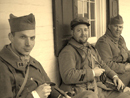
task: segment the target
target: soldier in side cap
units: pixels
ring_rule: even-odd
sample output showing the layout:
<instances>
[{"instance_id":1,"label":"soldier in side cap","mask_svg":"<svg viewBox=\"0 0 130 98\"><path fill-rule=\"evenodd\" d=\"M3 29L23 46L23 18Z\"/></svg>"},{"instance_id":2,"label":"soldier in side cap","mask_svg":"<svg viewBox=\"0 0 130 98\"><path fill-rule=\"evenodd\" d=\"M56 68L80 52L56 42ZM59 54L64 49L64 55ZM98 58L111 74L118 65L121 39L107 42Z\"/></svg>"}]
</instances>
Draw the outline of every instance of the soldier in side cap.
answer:
<instances>
[{"instance_id":1,"label":"soldier in side cap","mask_svg":"<svg viewBox=\"0 0 130 98\"><path fill-rule=\"evenodd\" d=\"M51 82L49 78L39 62L29 55L34 46L35 42L35 18L33 14L25 15L27 16L17 17L12 14L10 14L9 24L10 24L11 33L9 33L9 38L11 42L9 45L5 45L3 49L0 52L0 98L59 98L57 97L60 95L62 97L58 97L60 98L70 98L68 95L53 85L55 85L55 84ZM65 97L63 97L64 94Z\"/></svg>"},{"instance_id":2,"label":"soldier in side cap","mask_svg":"<svg viewBox=\"0 0 130 98\"><path fill-rule=\"evenodd\" d=\"M73 35L71 39L70 39L68 43L63 49L60 53L58 58L59 62L59 68L62 80L62 82L60 88L64 90L64 91L68 91L74 96L82 92L86 91L86 93L83 93L81 97L82 98L130 98L130 93L128 93L124 92L129 90L123 86L125 85L123 83L119 78L118 75L105 64L101 59L99 55L94 46L88 43L87 41L89 37L89 27L90 25L87 19L87 18L82 17L78 17L71 21L71 30L73 31ZM105 76L105 80L104 82L104 78ZM109 77L109 79L106 78Z\"/></svg>"},{"instance_id":3,"label":"soldier in side cap","mask_svg":"<svg viewBox=\"0 0 130 98\"><path fill-rule=\"evenodd\" d=\"M130 52L127 47L126 44L125 40L124 39L121 35L123 28L123 22L124 24L122 17L119 15L115 16L117 17L112 18L110 23L106 32L103 36L99 38L96 44L96 47L103 61L106 62L109 67L117 73L120 78L124 83L126 86L130 86L129 84L130 82Z\"/></svg>"}]
</instances>

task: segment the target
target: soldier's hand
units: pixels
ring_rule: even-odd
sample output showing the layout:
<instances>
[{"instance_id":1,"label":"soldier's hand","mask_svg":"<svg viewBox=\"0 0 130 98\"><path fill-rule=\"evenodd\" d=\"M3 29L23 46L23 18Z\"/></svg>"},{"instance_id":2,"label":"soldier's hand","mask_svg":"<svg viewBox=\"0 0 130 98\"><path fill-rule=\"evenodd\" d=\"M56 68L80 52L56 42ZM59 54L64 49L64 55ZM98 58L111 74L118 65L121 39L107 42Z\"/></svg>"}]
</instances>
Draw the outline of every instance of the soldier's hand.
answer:
<instances>
[{"instance_id":1,"label":"soldier's hand","mask_svg":"<svg viewBox=\"0 0 130 98\"><path fill-rule=\"evenodd\" d=\"M41 98L48 98L49 94L50 96L51 90L51 86L48 84L45 83L41 85L36 89L36 91L40 97Z\"/></svg>"},{"instance_id":2,"label":"soldier's hand","mask_svg":"<svg viewBox=\"0 0 130 98\"><path fill-rule=\"evenodd\" d=\"M123 91L124 92L125 92L129 91L130 93L130 88L129 87L125 87Z\"/></svg>"},{"instance_id":3,"label":"soldier's hand","mask_svg":"<svg viewBox=\"0 0 130 98\"><path fill-rule=\"evenodd\" d=\"M125 65L125 70L128 71L130 71L130 63L127 63L126 67Z\"/></svg>"},{"instance_id":4,"label":"soldier's hand","mask_svg":"<svg viewBox=\"0 0 130 98\"><path fill-rule=\"evenodd\" d=\"M99 68L100 67L95 67L93 70L95 74L95 76L100 76L104 71L105 73L105 69Z\"/></svg>"},{"instance_id":5,"label":"soldier's hand","mask_svg":"<svg viewBox=\"0 0 130 98\"><path fill-rule=\"evenodd\" d=\"M123 82L117 77L115 77L114 76L113 81L115 85L116 87L117 85L117 90L120 91L118 90L123 90L125 86Z\"/></svg>"}]
</instances>

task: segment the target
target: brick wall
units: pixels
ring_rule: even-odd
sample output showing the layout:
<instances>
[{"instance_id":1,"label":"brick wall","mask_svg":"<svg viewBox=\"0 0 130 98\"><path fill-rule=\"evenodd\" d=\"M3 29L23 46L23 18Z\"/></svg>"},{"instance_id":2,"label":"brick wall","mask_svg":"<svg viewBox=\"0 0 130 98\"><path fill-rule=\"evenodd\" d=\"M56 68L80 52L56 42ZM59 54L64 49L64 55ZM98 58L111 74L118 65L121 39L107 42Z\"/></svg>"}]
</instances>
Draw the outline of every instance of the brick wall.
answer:
<instances>
[{"instance_id":1,"label":"brick wall","mask_svg":"<svg viewBox=\"0 0 130 98\"><path fill-rule=\"evenodd\" d=\"M8 20L9 18L9 14L12 13L17 16L21 16L31 14L29 13L33 13L35 15L36 21L36 41L35 46L31 53L31 55L41 63L48 75L51 79L53 81L59 84L59 75L58 70L57 63L56 59L54 55L54 46L53 33L53 29L52 12L52 0L0 0L0 51L4 45L10 43L10 42L8 39L8 34L10 31Z\"/></svg>"}]
</instances>

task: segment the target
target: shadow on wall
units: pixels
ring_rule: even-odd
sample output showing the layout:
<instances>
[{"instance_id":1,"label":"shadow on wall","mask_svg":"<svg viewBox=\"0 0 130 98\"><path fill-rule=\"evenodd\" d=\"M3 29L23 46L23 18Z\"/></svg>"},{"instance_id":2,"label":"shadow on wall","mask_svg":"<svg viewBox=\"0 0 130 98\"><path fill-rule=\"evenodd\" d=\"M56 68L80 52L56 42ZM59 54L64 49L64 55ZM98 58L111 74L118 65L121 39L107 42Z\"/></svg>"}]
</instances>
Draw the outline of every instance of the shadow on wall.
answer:
<instances>
[{"instance_id":1,"label":"shadow on wall","mask_svg":"<svg viewBox=\"0 0 130 98\"><path fill-rule=\"evenodd\" d=\"M57 28L54 30L54 40L55 48L54 46L55 50L55 54L58 58L60 52L61 52L63 48L67 45L68 41L71 39L72 35L72 33L69 25L66 24L62 25L64 24L61 25Z\"/></svg>"}]
</instances>

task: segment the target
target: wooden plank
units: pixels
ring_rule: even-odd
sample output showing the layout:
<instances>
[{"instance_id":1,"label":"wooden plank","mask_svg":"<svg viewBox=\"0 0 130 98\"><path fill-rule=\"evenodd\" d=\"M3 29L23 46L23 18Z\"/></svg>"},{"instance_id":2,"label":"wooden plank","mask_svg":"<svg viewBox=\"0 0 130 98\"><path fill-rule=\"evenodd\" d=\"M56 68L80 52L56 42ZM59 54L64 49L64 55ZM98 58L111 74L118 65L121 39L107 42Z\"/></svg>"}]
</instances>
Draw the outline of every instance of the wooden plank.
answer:
<instances>
[{"instance_id":1,"label":"wooden plank","mask_svg":"<svg viewBox=\"0 0 130 98\"><path fill-rule=\"evenodd\" d=\"M63 30L62 27L62 0L52 0L52 5L53 9L52 7L53 11L53 23L54 37L54 45L55 55L58 56L60 51L62 47L62 41L61 43L62 38L62 34L61 34Z\"/></svg>"},{"instance_id":2,"label":"wooden plank","mask_svg":"<svg viewBox=\"0 0 130 98\"><path fill-rule=\"evenodd\" d=\"M73 0L73 4L72 2L73 6L72 4L73 10L73 18L79 17L78 16L78 0Z\"/></svg>"},{"instance_id":3,"label":"wooden plank","mask_svg":"<svg viewBox=\"0 0 130 98\"><path fill-rule=\"evenodd\" d=\"M119 13L119 0L107 0L107 24L109 24L111 20L111 18L112 18L118 15Z\"/></svg>"},{"instance_id":4,"label":"wooden plank","mask_svg":"<svg viewBox=\"0 0 130 98\"><path fill-rule=\"evenodd\" d=\"M73 17L73 13L72 4L72 0L63 0L63 38L64 42L65 41L66 44L67 42L67 40L64 40L64 39L67 39L67 37L71 36L70 22L72 21Z\"/></svg>"},{"instance_id":5,"label":"wooden plank","mask_svg":"<svg viewBox=\"0 0 130 98\"><path fill-rule=\"evenodd\" d=\"M74 10L74 6L75 4L77 8L76 1L77 3L77 0L73 1L75 0L52 0L53 8L53 18L54 24L53 22L54 28L54 40L55 48L54 46L55 50L55 55L58 56L61 50L64 48L68 41L71 36L70 22L71 22L74 17L74 13L73 11L77 12L76 11L77 9L75 8Z\"/></svg>"}]
</instances>

